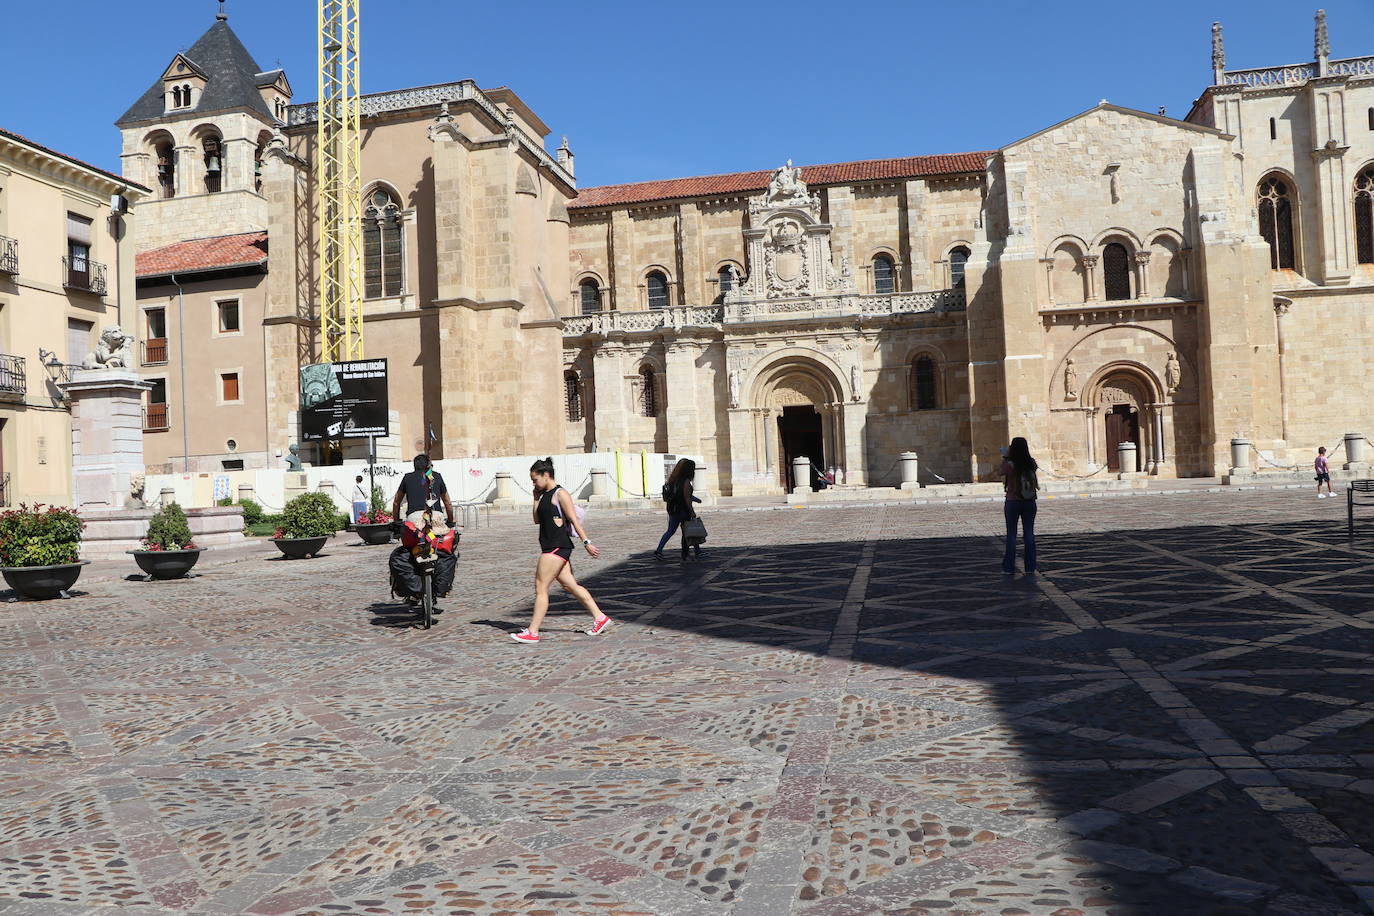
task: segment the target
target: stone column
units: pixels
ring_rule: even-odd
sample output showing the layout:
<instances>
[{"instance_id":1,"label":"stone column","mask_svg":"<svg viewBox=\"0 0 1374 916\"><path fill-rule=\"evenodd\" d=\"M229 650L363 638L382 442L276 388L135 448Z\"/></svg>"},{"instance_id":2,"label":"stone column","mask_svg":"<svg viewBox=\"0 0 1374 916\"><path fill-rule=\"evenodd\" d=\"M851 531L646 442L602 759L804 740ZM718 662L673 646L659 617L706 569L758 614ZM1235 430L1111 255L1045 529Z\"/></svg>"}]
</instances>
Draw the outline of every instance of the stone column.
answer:
<instances>
[{"instance_id":1,"label":"stone column","mask_svg":"<svg viewBox=\"0 0 1374 916\"><path fill-rule=\"evenodd\" d=\"M68 397L71 411L72 445L73 502L76 509L123 509L130 494L130 479L145 472L142 424L143 392L151 389L152 383L141 380L135 371L124 369L93 369L74 371L72 381L59 385Z\"/></svg>"},{"instance_id":2,"label":"stone column","mask_svg":"<svg viewBox=\"0 0 1374 916\"><path fill-rule=\"evenodd\" d=\"M1085 270L1087 286L1087 301L1096 301L1098 298L1098 287L1096 275L1096 270L1100 256L1094 255L1086 255L1082 257L1081 262Z\"/></svg>"},{"instance_id":3,"label":"stone column","mask_svg":"<svg viewBox=\"0 0 1374 916\"><path fill-rule=\"evenodd\" d=\"M1136 276L1136 299L1142 299L1149 298L1151 294L1148 287L1148 265L1151 255L1149 250L1134 251L1134 268Z\"/></svg>"},{"instance_id":4,"label":"stone column","mask_svg":"<svg viewBox=\"0 0 1374 916\"><path fill-rule=\"evenodd\" d=\"M1056 304L1053 276L1055 262L1054 258L1041 258L1040 263L1046 266L1046 297L1045 301L1047 305L1052 306Z\"/></svg>"},{"instance_id":5,"label":"stone column","mask_svg":"<svg viewBox=\"0 0 1374 916\"><path fill-rule=\"evenodd\" d=\"M628 446L630 405L624 367L626 354L622 344L608 341L594 352L594 410L593 415L598 451L608 451L622 449Z\"/></svg>"},{"instance_id":6,"label":"stone column","mask_svg":"<svg viewBox=\"0 0 1374 916\"><path fill-rule=\"evenodd\" d=\"M867 487L867 469L866 416L867 406L865 402L851 402L843 405L843 430L845 454L845 481L847 486Z\"/></svg>"},{"instance_id":7,"label":"stone column","mask_svg":"<svg viewBox=\"0 0 1374 916\"><path fill-rule=\"evenodd\" d=\"M204 167L201 152L198 147L189 145L176 147L175 179L176 183L176 196L179 197L205 193L203 180L197 181L203 174Z\"/></svg>"}]
</instances>

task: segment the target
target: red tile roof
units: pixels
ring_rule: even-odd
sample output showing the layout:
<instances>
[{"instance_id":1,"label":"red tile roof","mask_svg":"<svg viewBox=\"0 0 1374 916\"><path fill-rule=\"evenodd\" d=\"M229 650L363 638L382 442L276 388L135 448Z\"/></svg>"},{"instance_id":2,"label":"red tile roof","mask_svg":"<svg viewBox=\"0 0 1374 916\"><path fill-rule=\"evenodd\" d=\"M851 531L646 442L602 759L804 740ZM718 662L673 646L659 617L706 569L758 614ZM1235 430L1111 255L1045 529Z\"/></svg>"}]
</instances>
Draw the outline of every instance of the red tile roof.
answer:
<instances>
[{"instance_id":1,"label":"red tile roof","mask_svg":"<svg viewBox=\"0 0 1374 916\"><path fill-rule=\"evenodd\" d=\"M262 265L267 261L268 253L267 231L257 231L232 235L197 239L180 242L136 254L136 277L145 277Z\"/></svg>"},{"instance_id":2,"label":"red tile roof","mask_svg":"<svg viewBox=\"0 0 1374 916\"><path fill-rule=\"evenodd\" d=\"M767 170L584 188L569 205L569 209L584 209L682 198L727 195L758 191L766 188L774 170ZM802 167L802 179L809 185L822 185L984 171L986 160L995 150L963 153L847 162Z\"/></svg>"},{"instance_id":3,"label":"red tile roof","mask_svg":"<svg viewBox=\"0 0 1374 916\"><path fill-rule=\"evenodd\" d=\"M41 152L93 171L119 184L146 192L150 189L108 171L76 158L50 148L14 132L0 128L0 136L21 143Z\"/></svg>"}]
</instances>

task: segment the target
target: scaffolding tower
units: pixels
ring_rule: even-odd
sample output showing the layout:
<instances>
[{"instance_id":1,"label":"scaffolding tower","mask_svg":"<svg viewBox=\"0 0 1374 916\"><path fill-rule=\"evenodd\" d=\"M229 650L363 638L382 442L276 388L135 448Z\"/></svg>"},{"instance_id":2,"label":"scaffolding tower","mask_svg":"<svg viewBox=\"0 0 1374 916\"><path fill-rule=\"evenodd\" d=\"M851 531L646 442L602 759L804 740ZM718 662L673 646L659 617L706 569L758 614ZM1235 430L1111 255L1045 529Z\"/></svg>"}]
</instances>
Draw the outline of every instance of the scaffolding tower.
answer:
<instances>
[{"instance_id":1,"label":"scaffolding tower","mask_svg":"<svg viewBox=\"0 0 1374 916\"><path fill-rule=\"evenodd\" d=\"M362 271L359 67L359 0L318 0L319 41L318 46L319 79L315 173L317 191L319 295L323 359L330 362L359 359L363 356L361 275Z\"/></svg>"}]
</instances>

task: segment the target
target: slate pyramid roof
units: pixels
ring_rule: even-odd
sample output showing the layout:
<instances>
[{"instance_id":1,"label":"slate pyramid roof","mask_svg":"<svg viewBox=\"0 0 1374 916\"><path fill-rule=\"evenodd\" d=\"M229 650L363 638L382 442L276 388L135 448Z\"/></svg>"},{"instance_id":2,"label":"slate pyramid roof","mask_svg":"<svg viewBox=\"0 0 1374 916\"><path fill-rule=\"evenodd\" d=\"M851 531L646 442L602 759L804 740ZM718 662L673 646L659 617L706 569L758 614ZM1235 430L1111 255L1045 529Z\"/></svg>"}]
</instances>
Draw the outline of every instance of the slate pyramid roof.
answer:
<instances>
[{"instance_id":1,"label":"slate pyramid roof","mask_svg":"<svg viewBox=\"0 0 1374 916\"><path fill-rule=\"evenodd\" d=\"M217 20L184 54L207 78L205 88L192 112L206 113L246 107L270 120L275 120L259 91L263 71L225 20ZM165 111L163 83L159 77L135 104L114 123L120 127L137 122L161 119Z\"/></svg>"}]
</instances>

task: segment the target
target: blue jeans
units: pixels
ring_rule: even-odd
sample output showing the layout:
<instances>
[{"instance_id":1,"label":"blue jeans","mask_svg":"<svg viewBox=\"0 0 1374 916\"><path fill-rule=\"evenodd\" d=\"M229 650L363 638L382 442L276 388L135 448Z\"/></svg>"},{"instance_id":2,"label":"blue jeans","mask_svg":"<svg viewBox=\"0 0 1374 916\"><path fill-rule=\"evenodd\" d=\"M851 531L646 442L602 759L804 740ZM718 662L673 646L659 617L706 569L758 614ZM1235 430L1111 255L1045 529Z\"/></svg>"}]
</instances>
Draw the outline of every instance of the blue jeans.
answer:
<instances>
[{"instance_id":1,"label":"blue jeans","mask_svg":"<svg viewBox=\"0 0 1374 916\"><path fill-rule=\"evenodd\" d=\"M1004 502L1004 515L1006 523L1006 540L1002 567L1004 572L1011 573L1015 571L1016 538L1018 518L1021 523L1025 545L1025 572L1036 572L1036 553L1034 531L1034 525L1037 509L1037 501L1033 499L1008 499Z\"/></svg>"},{"instance_id":2,"label":"blue jeans","mask_svg":"<svg viewBox=\"0 0 1374 916\"><path fill-rule=\"evenodd\" d=\"M673 535L685 521L689 520L692 516L685 514L669 514L669 524L656 549L655 553L662 553L666 544ZM683 549L684 555L686 552L686 546L684 542Z\"/></svg>"}]
</instances>

